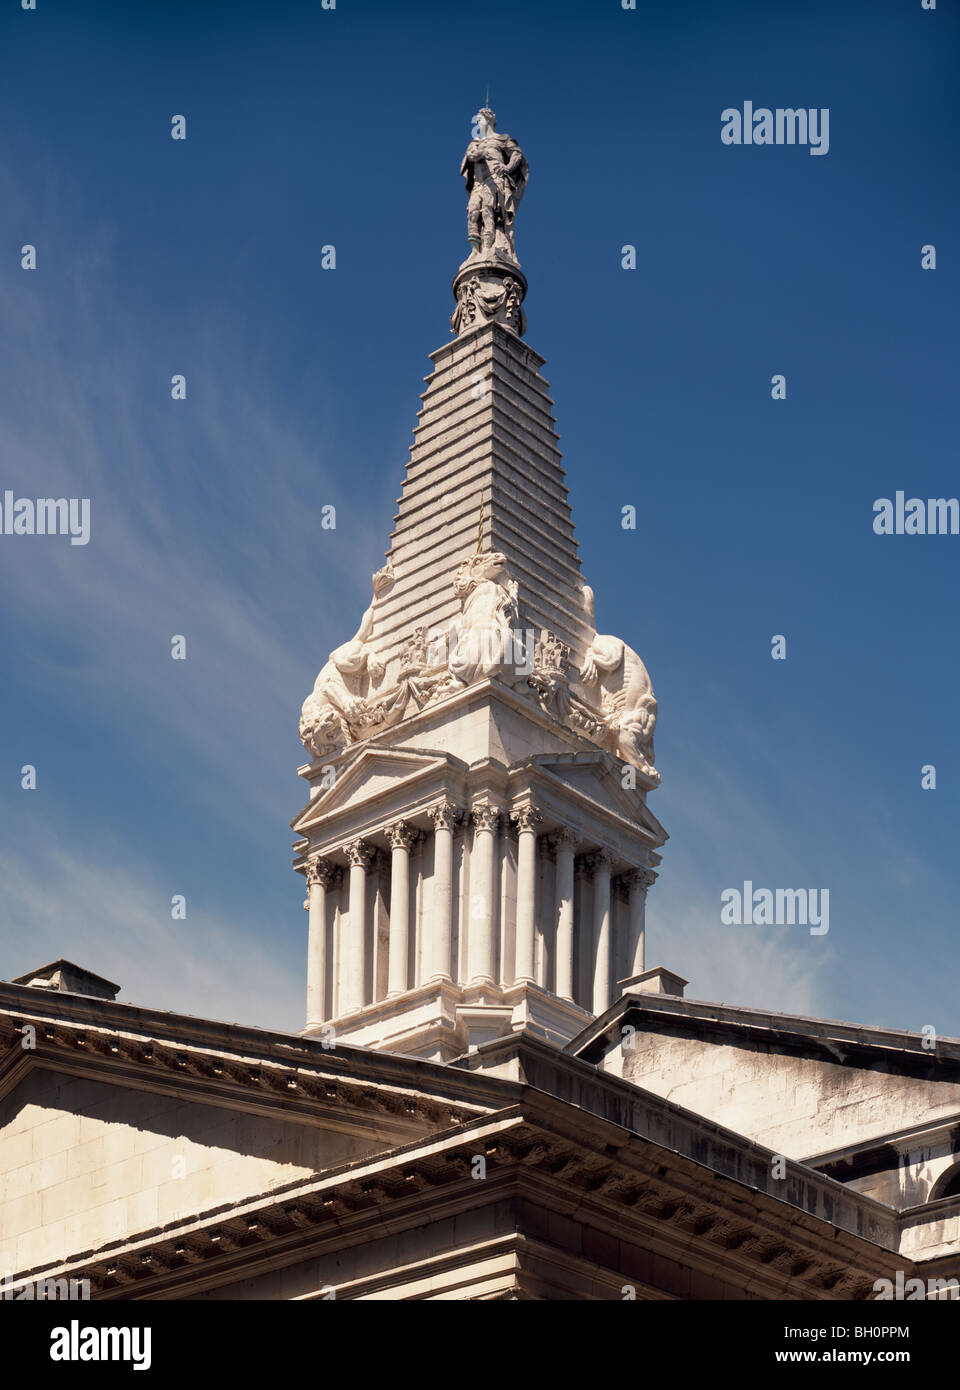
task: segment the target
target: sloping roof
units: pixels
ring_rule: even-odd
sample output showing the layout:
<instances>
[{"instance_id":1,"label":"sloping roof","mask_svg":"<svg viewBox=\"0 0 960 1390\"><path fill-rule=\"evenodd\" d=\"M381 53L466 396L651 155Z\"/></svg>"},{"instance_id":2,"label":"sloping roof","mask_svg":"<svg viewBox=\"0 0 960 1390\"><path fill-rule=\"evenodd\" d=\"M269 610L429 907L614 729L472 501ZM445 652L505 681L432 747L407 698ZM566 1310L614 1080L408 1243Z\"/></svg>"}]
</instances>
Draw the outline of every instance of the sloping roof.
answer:
<instances>
[{"instance_id":1,"label":"sloping roof","mask_svg":"<svg viewBox=\"0 0 960 1390\"><path fill-rule=\"evenodd\" d=\"M746 1007L641 992L623 995L606 1012L590 1022L563 1050L593 1063L622 1041L621 1028L626 1024L668 1032L675 1029L694 1030L699 1038L737 1042L759 1041L775 1049L819 1053L833 1061L852 1066L874 1066L881 1058L894 1070L915 1075L919 1067L925 1075L933 1066L960 1075L960 1039L938 1036L933 1050L928 1036L920 1033L754 1009Z\"/></svg>"}]
</instances>

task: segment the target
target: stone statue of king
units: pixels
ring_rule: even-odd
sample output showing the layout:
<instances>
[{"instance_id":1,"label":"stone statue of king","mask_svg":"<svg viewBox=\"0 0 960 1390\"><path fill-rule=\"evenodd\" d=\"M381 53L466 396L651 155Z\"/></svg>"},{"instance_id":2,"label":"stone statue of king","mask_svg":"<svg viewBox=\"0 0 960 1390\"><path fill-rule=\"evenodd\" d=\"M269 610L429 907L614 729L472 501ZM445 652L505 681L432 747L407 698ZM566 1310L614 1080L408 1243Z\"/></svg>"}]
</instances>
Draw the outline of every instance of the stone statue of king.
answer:
<instances>
[{"instance_id":1,"label":"stone statue of king","mask_svg":"<svg viewBox=\"0 0 960 1390\"><path fill-rule=\"evenodd\" d=\"M528 164L518 144L509 135L497 133L495 113L486 106L475 115L473 129L477 133L468 146L461 164L461 173L465 180L468 196L467 227L472 259L498 259L516 262L513 227L516 209L523 195L529 172Z\"/></svg>"}]
</instances>

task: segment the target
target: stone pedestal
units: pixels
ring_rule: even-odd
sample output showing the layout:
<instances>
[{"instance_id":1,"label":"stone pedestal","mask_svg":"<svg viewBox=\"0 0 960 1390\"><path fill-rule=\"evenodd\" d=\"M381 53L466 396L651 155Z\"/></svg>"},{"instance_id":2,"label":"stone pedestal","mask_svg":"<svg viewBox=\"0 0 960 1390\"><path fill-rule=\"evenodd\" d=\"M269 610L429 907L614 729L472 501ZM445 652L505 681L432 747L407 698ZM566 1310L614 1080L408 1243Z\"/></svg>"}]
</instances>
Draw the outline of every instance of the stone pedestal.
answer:
<instances>
[{"instance_id":1,"label":"stone pedestal","mask_svg":"<svg viewBox=\"0 0 960 1390\"><path fill-rule=\"evenodd\" d=\"M526 327L526 320L522 305L527 289L526 279L515 262L472 255L461 266L453 282L453 292L457 306L451 318L451 330L459 336L495 321L522 337Z\"/></svg>"},{"instance_id":2,"label":"stone pedestal","mask_svg":"<svg viewBox=\"0 0 960 1390\"><path fill-rule=\"evenodd\" d=\"M688 982L682 977L662 967L654 967L639 975L625 979L618 983L622 994L628 994L636 992L662 994L683 998L685 988Z\"/></svg>"}]
</instances>

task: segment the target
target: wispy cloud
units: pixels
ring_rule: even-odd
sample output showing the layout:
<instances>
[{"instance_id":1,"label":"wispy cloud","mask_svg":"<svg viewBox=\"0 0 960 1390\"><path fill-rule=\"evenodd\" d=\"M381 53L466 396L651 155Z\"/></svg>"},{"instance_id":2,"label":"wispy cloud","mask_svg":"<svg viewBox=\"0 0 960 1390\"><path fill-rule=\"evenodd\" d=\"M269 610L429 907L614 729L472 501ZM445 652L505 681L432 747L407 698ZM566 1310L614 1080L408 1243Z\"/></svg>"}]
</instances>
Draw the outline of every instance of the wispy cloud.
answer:
<instances>
[{"instance_id":1,"label":"wispy cloud","mask_svg":"<svg viewBox=\"0 0 960 1390\"><path fill-rule=\"evenodd\" d=\"M149 1007L296 1032L303 1024L304 989L302 971L283 967L269 942L238 921L234 910L227 916L189 910L186 920L173 920L164 906L170 902L166 886L143 859L133 867L124 867L125 847L103 834L103 858L92 860L55 846L42 846L30 855L2 852L0 861L4 898L0 936L1 972L8 979L63 955L121 985L120 1000Z\"/></svg>"},{"instance_id":2,"label":"wispy cloud","mask_svg":"<svg viewBox=\"0 0 960 1390\"><path fill-rule=\"evenodd\" d=\"M291 774L299 752L295 732L298 707L329 650L351 634L369 598L369 575L380 562L384 538L373 531L366 498L353 489L322 439L300 437L263 391L239 349L230 319L214 311L184 329L191 366L186 402L170 399L169 375L178 368L160 328L120 303L111 282L110 227L92 241L71 243L72 271L63 294L52 293L26 271L0 277L0 307L6 330L0 356L0 379L17 382L17 391L0 392L0 483L18 495L89 496L92 500L92 539L86 548L47 538L7 539L0 549L7 624L26 659L21 670L37 696L69 698L74 715L86 707L95 726L107 721L135 758L146 733L164 738L171 757L197 768L196 793L227 804L240 820L250 807L291 815L297 794L280 781L279 748ZM339 531L320 532L319 511L325 501L338 506ZM172 635L187 636L187 662L169 660ZM49 192L47 213L67 215L64 198ZM15 202L4 221L12 225L23 217Z\"/></svg>"},{"instance_id":3,"label":"wispy cloud","mask_svg":"<svg viewBox=\"0 0 960 1390\"><path fill-rule=\"evenodd\" d=\"M92 539L84 548L53 538L2 538L0 635L16 657L5 688L5 721L14 731L30 717L29 747L18 734L16 768L7 763L0 794L0 948L7 977L63 954L122 983L124 997L150 1006L294 1029L302 1024L304 963L290 946L303 924L298 883L291 874L265 914L246 902L245 887L290 838L286 823L304 800L293 773L304 756L296 737L297 711L328 651L351 634L369 597L369 575L380 563L384 538L373 531L367 500L332 461L330 441L297 434L277 401L264 392L227 311L212 305L181 326L180 344L190 363L186 402L171 400L169 378L182 364L161 319L134 310L117 291L116 227L97 223L78 188L48 177L39 217L0 168L0 221L9 244L21 244L24 226L42 225L46 234L38 271L0 273L0 310L6 327L0 350L0 486L23 496L84 496L92 498ZM95 784L61 790L56 770L65 727L96 749ZM223 904L213 913L193 894L186 923L169 918L170 895L182 886L176 860L205 861L205 897ZM160 849L145 848L142 829L129 815L129 784L135 778L172 831ZM42 792L19 790L20 759L38 764ZM324 501L338 506L339 531L320 533L317 516ZM171 661L170 638L186 635L187 661ZM61 265L52 265L52 241L59 242Z\"/></svg>"}]
</instances>

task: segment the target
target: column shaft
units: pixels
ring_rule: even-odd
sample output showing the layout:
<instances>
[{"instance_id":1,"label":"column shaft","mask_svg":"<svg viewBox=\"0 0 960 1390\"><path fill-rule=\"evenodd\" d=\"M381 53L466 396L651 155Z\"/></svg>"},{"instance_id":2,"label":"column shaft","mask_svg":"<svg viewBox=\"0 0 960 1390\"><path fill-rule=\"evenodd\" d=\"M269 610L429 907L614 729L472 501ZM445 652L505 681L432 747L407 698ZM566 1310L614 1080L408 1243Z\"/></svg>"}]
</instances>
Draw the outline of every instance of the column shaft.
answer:
<instances>
[{"instance_id":1,"label":"column shaft","mask_svg":"<svg viewBox=\"0 0 960 1390\"><path fill-rule=\"evenodd\" d=\"M629 894L629 925L628 954L626 964L628 978L642 974L645 968L644 962L645 946L645 908L647 889L653 883L655 876L648 870L637 870L628 876Z\"/></svg>"},{"instance_id":2,"label":"column shaft","mask_svg":"<svg viewBox=\"0 0 960 1390\"><path fill-rule=\"evenodd\" d=\"M600 1016L609 1007L611 959L611 925L610 856L602 849L590 857L593 871L594 940L593 1013Z\"/></svg>"},{"instance_id":3,"label":"column shaft","mask_svg":"<svg viewBox=\"0 0 960 1390\"><path fill-rule=\"evenodd\" d=\"M367 871L374 852L372 847L361 841L356 841L347 848L350 867L348 911L346 921L341 927L340 956L340 993L337 1012L342 1014L356 1011L363 1007L363 999L365 971L366 911L366 883Z\"/></svg>"},{"instance_id":4,"label":"column shaft","mask_svg":"<svg viewBox=\"0 0 960 1390\"><path fill-rule=\"evenodd\" d=\"M495 899L497 880L497 858L499 811L488 803L480 803L472 809L474 836L470 867L470 914L468 944L468 976L471 984L495 983L497 906Z\"/></svg>"},{"instance_id":5,"label":"column shaft","mask_svg":"<svg viewBox=\"0 0 960 1390\"><path fill-rule=\"evenodd\" d=\"M326 945L327 893L338 870L329 860L315 859L308 864L307 875L309 909L308 922L307 1003L307 1027L322 1024L326 1017L325 1001L327 968Z\"/></svg>"},{"instance_id":6,"label":"column shaft","mask_svg":"<svg viewBox=\"0 0 960 1390\"><path fill-rule=\"evenodd\" d=\"M566 831L561 831L556 838L556 895L558 910L556 944L556 994L574 1003L575 942L574 933L574 872L575 838Z\"/></svg>"},{"instance_id":7,"label":"column shaft","mask_svg":"<svg viewBox=\"0 0 960 1390\"><path fill-rule=\"evenodd\" d=\"M458 808L450 801L443 801L428 812L434 825L434 866L431 926L432 945L430 953L430 978L450 981L453 977L453 839L459 816Z\"/></svg>"},{"instance_id":8,"label":"column shaft","mask_svg":"<svg viewBox=\"0 0 960 1390\"><path fill-rule=\"evenodd\" d=\"M517 896L516 911L515 983L536 983L536 977L536 825L540 819L539 813L532 807L524 807L514 813L512 818L518 826Z\"/></svg>"},{"instance_id":9,"label":"column shaft","mask_svg":"<svg viewBox=\"0 0 960 1390\"><path fill-rule=\"evenodd\" d=\"M389 829L387 834L391 849L391 878L388 958L388 998L401 994L408 988L410 857L410 849L416 838L416 828L401 820Z\"/></svg>"}]
</instances>

